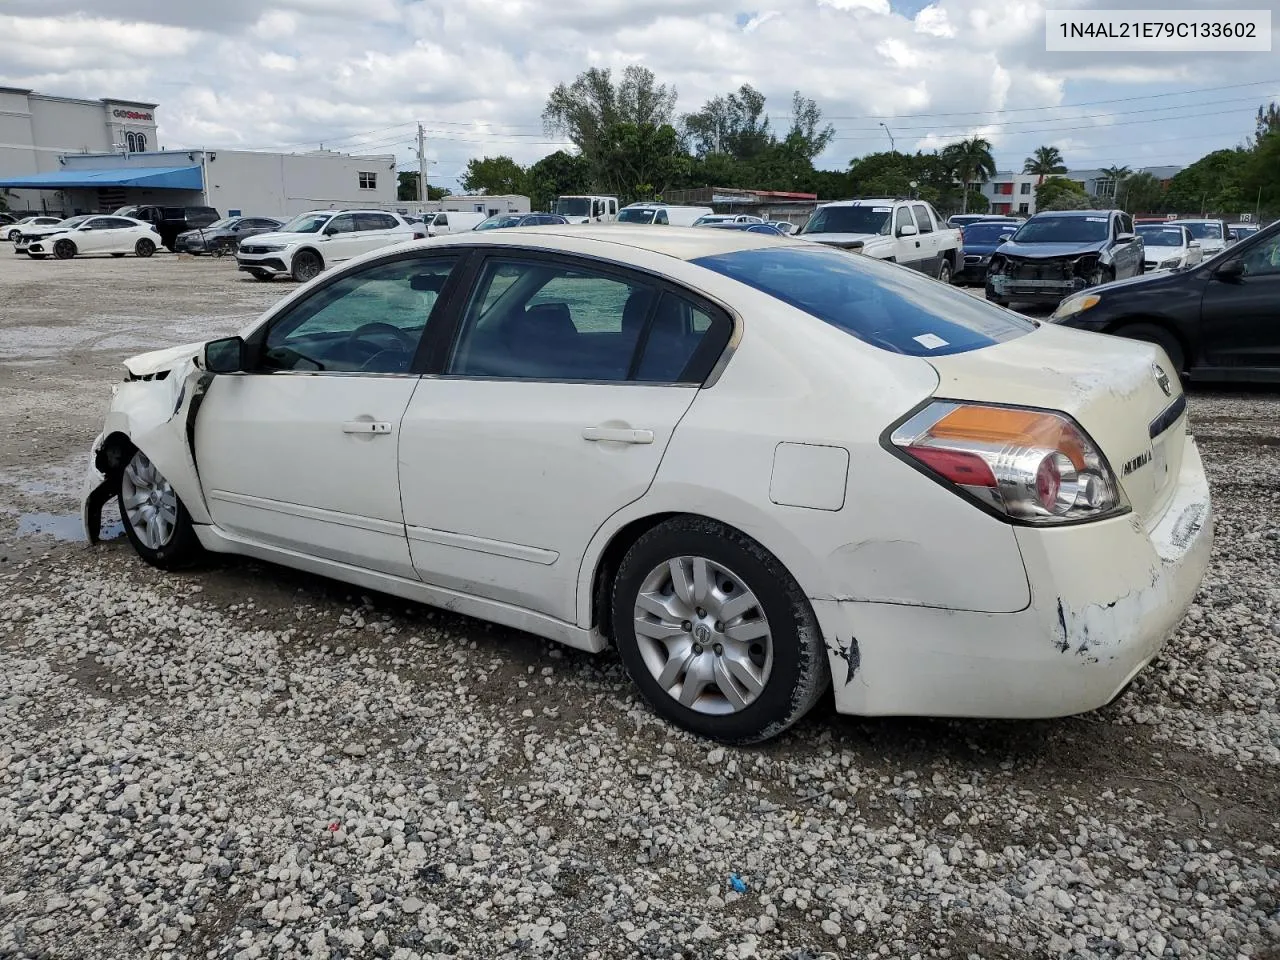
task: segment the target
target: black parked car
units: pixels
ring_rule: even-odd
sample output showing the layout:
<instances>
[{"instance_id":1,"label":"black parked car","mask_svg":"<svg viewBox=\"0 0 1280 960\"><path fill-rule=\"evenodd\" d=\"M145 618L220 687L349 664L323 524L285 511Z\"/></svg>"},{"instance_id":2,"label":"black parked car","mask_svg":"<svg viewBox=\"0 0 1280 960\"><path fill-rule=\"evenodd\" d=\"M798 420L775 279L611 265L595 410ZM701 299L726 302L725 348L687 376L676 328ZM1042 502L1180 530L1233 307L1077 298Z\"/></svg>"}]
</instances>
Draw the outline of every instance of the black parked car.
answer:
<instances>
[{"instance_id":1,"label":"black parked car","mask_svg":"<svg viewBox=\"0 0 1280 960\"><path fill-rule=\"evenodd\" d=\"M1022 222L1011 219L989 218L965 223L960 227L963 239L963 261L951 279L957 284L984 283L991 257L1004 241L1020 227Z\"/></svg>"},{"instance_id":2,"label":"black parked car","mask_svg":"<svg viewBox=\"0 0 1280 960\"><path fill-rule=\"evenodd\" d=\"M1194 266L1118 282L1079 293L1062 302L1049 320L1067 326L1120 335L1161 345L1175 369L1197 380L1280 382L1280 221Z\"/></svg>"},{"instance_id":3,"label":"black parked car","mask_svg":"<svg viewBox=\"0 0 1280 960\"><path fill-rule=\"evenodd\" d=\"M1014 231L1008 241L1000 246L990 259L986 280L986 298L1003 306L1013 301L1055 305L1065 297L1092 286L1137 275L1143 272L1144 244L1135 233L1132 218L1120 210L1047 211L1034 215Z\"/></svg>"},{"instance_id":4,"label":"black parked car","mask_svg":"<svg viewBox=\"0 0 1280 960\"><path fill-rule=\"evenodd\" d=\"M208 253L219 256L234 252L242 239L259 234L277 231L284 222L273 218L236 216L225 218L207 226L178 234L175 240L175 250L198 255Z\"/></svg>"},{"instance_id":5,"label":"black parked car","mask_svg":"<svg viewBox=\"0 0 1280 960\"><path fill-rule=\"evenodd\" d=\"M177 236L190 230L207 227L218 221L221 216L215 208L200 206L180 206L132 205L113 210L113 215L132 218L151 224L160 235L163 244L170 252L174 251Z\"/></svg>"}]
</instances>

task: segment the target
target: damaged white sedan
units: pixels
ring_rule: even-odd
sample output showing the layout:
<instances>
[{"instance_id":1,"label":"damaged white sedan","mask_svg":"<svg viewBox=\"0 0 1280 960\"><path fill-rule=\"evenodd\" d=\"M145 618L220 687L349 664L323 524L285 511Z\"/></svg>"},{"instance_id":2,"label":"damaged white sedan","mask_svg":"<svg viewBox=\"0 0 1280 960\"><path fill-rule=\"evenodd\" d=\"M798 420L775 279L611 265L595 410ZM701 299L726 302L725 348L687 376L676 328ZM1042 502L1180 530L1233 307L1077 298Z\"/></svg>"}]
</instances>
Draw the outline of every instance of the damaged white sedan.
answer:
<instances>
[{"instance_id":1,"label":"damaged white sedan","mask_svg":"<svg viewBox=\"0 0 1280 960\"><path fill-rule=\"evenodd\" d=\"M196 562L204 551L247 555L460 612L595 652L614 645L643 696L668 720L726 743L765 740L792 725L830 688L841 713L1030 718L1067 715L1106 705L1153 659L1190 604L1207 566L1213 533L1208 489L1177 376L1156 346L1039 324L893 265L798 241L734 231L639 231L608 225L463 234L388 248L325 274L276 305L239 336L132 358L91 454L83 511L90 539L98 538L102 505L118 497L128 537L144 560L166 569Z\"/></svg>"}]
</instances>

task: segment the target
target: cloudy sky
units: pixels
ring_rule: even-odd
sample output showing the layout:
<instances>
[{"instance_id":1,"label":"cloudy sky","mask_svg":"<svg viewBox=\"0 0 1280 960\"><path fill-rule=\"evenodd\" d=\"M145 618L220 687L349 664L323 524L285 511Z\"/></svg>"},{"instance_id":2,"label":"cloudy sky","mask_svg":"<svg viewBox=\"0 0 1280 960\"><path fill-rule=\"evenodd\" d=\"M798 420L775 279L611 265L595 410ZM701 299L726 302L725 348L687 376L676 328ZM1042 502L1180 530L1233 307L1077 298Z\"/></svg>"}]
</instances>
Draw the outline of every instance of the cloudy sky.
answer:
<instances>
[{"instance_id":1,"label":"cloudy sky","mask_svg":"<svg viewBox=\"0 0 1280 960\"><path fill-rule=\"evenodd\" d=\"M157 102L161 144L167 147L315 148L394 153L409 168L417 120L426 125L432 182L453 187L468 157L504 153L528 163L560 146L541 129L540 113L550 88L590 66L645 65L678 90L680 112L692 112L709 98L749 82L766 94L773 123L785 128L793 88L816 100L839 132L818 166L841 169L853 157L889 147L886 124L900 149L928 148L977 132L992 140L1000 168L1016 167L1040 143L1059 146L1071 167L1179 164L1242 140L1260 101L1280 98L1280 37L1270 53L1046 54L1043 3L1026 0L451 0L5 0L0 5L0 84L83 98L116 97ZM1195 1L1196 8L1266 7L1280 32L1280 0ZM1177 0L1127 0L1123 7L1192 7ZM1051 7L1087 7L1081 0L1060 0Z\"/></svg>"}]
</instances>

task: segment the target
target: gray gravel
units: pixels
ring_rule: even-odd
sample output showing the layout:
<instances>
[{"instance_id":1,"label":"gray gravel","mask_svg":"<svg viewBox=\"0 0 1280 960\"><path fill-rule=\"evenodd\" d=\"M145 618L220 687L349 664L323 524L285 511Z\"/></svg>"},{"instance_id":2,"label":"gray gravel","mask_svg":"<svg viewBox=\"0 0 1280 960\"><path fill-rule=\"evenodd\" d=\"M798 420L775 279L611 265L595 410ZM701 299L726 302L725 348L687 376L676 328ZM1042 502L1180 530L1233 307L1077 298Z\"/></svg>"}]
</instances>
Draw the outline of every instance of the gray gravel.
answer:
<instances>
[{"instance_id":1,"label":"gray gravel","mask_svg":"<svg viewBox=\"0 0 1280 960\"><path fill-rule=\"evenodd\" d=\"M48 536L73 509L76 474L120 357L139 348L87 344L103 325L92 291L123 266L147 282L134 324L160 343L192 339L172 304L265 302L292 289L242 283L226 263L154 261L0 262L0 428L17 437L36 406L53 419L36 446L0 445L0 725L0 957L396 957L1001 957L1280 957L1280 723L1276 680L1280 666L1280 396L1197 391L1191 409L1217 498L1219 539L1207 584L1163 656L1111 707L1077 719L1030 723L842 719L824 708L779 741L748 751L713 746L660 724L636 699L615 660L557 648L535 638L272 567L226 559L180 577L145 568L119 538L94 548ZM201 337L237 327L237 307L202 324ZM64 329L65 355L41 346L55 337L16 330ZM21 522L40 506L46 534Z\"/></svg>"}]
</instances>

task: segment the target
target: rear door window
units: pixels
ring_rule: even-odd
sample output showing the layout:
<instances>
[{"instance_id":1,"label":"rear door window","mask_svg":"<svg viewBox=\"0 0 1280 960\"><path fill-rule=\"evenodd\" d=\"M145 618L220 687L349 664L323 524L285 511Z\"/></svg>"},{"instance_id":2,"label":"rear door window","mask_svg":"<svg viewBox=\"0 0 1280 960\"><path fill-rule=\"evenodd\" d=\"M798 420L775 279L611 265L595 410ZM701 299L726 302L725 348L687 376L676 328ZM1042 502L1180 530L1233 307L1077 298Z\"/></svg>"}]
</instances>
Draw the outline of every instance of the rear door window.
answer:
<instances>
[{"instance_id":1,"label":"rear door window","mask_svg":"<svg viewBox=\"0 0 1280 960\"><path fill-rule=\"evenodd\" d=\"M934 229L927 208L921 204L916 204L913 208L917 224L921 233L931 233Z\"/></svg>"},{"instance_id":2,"label":"rear door window","mask_svg":"<svg viewBox=\"0 0 1280 960\"><path fill-rule=\"evenodd\" d=\"M800 249L785 247L747 250L701 258L693 263L748 285L872 345L893 353L924 357L960 353L1013 339L1035 330L1035 323L944 285L877 260L817 247Z\"/></svg>"}]
</instances>

